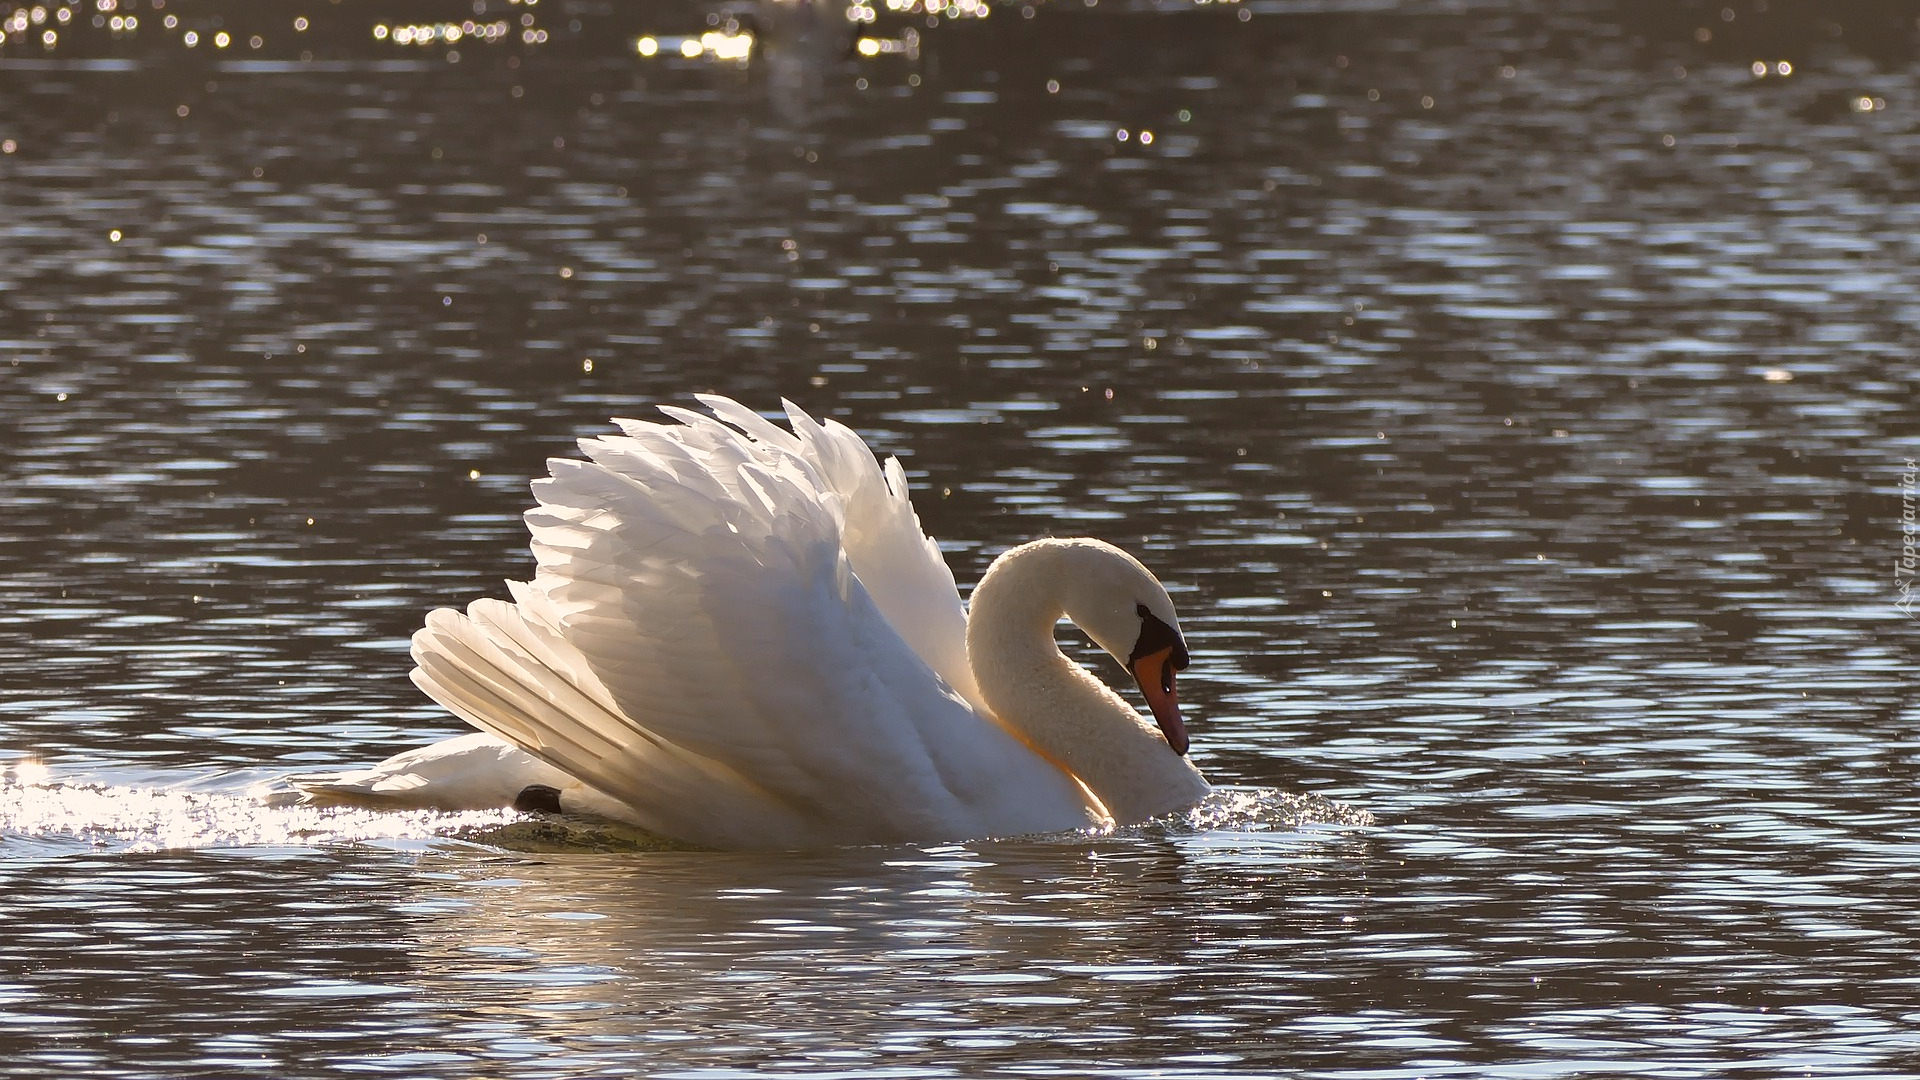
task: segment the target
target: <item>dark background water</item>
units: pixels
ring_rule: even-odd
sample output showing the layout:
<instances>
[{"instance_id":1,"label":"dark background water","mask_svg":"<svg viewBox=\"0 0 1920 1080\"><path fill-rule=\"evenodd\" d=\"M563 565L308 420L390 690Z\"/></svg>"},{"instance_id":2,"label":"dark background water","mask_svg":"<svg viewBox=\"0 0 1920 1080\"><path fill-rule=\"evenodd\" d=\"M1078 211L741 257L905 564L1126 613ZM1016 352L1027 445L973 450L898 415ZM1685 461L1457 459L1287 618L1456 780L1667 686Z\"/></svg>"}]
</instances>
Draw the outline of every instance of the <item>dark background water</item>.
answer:
<instances>
[{"instance_id":1,"label":"dark background water","mask_svg":"<svg viewBox=\"0 0 1920 1080\"><path fill-rule=\"evenodd\" d=\"M1904 3L1315 4L995 6L985 19L880 11L872 33L913 49L861 61L840 41L775 42L777 12L662 4L145 3L30 16L0 50L0 714L0 1075L748 1075L1485 1075L1919 1075L1920 771L1912 621L1899 589L1920 331L1920 14ZM525 480L606 421L704 390L836 416L908 465L922 516L966 585L1000 549L1038 534L1095 533L1138 552L1172 586L1191 639L1194 760L1256 805L1274 788L1368 808L1373 828L1300 827L1257 812L1090 841L784 856L526 850L472 821L259 807L248 787L287 772L362 763L458 730L406 682L405 639L431 607L464 603L525 572ZM747 18L763 35L746 64L673 56L676 41ZM500 40L402 47L372 29L471 20L512 26Z\"/></svg>"}]
</instances>

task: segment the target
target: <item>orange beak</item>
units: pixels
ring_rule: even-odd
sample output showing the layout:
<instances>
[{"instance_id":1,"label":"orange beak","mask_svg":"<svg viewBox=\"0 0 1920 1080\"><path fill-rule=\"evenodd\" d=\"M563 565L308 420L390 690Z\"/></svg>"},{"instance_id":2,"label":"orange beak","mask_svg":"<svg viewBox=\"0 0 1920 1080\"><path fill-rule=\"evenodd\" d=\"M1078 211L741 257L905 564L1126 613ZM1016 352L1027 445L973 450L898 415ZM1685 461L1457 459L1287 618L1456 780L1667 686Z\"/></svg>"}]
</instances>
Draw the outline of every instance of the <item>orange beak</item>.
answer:
<instances>
[{"instance_id":1,"label":"orange beak","mask_svg":"<svg viewBox=\"0 0 1920 1080\"><path fill-rule=\"evenodd\" d=\"M1150 709L1168 744L1176 753L1184 755L1188 748L1188 737L1179 711L1175 689L1175 666L1172 662L1173 646L1137 657L1128 667L1135 678Z\"/></svg>"}]
</instances>

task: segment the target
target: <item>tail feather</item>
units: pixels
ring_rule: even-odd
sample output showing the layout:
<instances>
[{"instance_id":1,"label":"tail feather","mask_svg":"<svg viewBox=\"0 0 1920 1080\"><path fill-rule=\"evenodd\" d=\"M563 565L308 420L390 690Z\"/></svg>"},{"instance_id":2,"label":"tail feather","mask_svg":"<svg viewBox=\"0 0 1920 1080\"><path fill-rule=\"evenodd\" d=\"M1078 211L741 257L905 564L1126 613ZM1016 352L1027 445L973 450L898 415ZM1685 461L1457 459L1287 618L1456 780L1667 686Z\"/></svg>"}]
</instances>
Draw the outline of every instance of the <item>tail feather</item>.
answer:
<instances>
[{"instance_id":1,"label":"tail feather","mask_svg":"<svg viewBox=\"0 0 1920 1080\"><path fill-rule=\"evenodd\" d=\"M475 625L457 612L443 609L430 614L428 627L417 633L414 656L420 675L416 681L434 697L471 722L535 753L559 741L582 753L607 753L617 751L617 744L604 740L562 736L593 730L566 723L564 715L540 691L517 676L510 659L495 644L477 638Z\"/></svg>"},{"instance_id":2,"label":"tail feather","mask_svg":"<svg viewBox=\"0 0 1920 1080\"><path fill-rule=\"evenodd\" d=\"M631 811L620 816L665 835L700 836L703 823L677 816L705 812L748 830L740 836L713 836L716 842L743 843L767 823L791 821L791 815L764 791L724 765L665 742L619 709L577 650L541 621L543 596L525 583L512 583L517 600L532 601L526 610L499 600L477 600L465 614L451 609L435 610L414 637L412 679L429 697L472 725L554 764L597 791L647 792L652 797L627 801Z\"/></svg>"},{"instance_id":3,"label":"tail feather","mask_svg":"<svg viewBox=\"0 0 1920 1080\"><path fill-rule=\"evenodd\" d=\"M558 671L509 646L511 638L489 634L485 608L464 616L447 608L431 613L426 627L416 635L415 660L422 670L488 720L482 726L533 752L563 750L570 757L577 754L600 758L616 755L637 741L651 741L644 729L598 705Z\"/></svg>"}]
</instances>

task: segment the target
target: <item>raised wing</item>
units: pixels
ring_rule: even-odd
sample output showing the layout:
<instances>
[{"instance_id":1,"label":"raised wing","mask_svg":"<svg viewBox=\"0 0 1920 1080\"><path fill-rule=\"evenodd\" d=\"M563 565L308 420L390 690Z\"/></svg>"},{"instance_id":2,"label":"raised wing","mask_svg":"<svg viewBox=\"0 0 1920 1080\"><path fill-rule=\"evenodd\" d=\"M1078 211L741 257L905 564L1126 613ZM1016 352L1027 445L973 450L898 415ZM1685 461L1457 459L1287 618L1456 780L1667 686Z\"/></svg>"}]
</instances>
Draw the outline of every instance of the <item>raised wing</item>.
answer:
<instances>
[{"instance_id":1,"label":"raised wing","mask_svg":"<svg viewBox=\"0 0 1920 1080\"><path fill-rule=\"evenodd\" d=\"M800 456L842 504L841 544L857 575L883 615L915 652L982 714L987 712L966 654L966 614L952 573L935 543L923 530L910 500L905 471L895 457L881 463L855 432L836 421L819 422L791 401L781 401L794 431L790 435L729 398L701 394L698 399L719 417L763 443Z\"/></svg>"},{"instance_id":2,"label":"raised wing","mask_svg":"<svg viewBox=\"0 0 1920 1080\"><path fill-rule=\"evenodd\" d=\"M683 426L618 421L625 435L581 442L590 461L554 459L551 478L534 484L539 506L526 515L539 568L531 584L514 584L515 604L479 600L466 613L436 611L415 638L416 682L455 713L636 808L646 825L673 836L724 846L781 846L971 836L1068 828L1097 820L1099 814L1075 782L981 716L930 667L878 607L842 540L846 510L869 495L842 493L825 475L840 463L762 421L741 431L697 414L668 410Z\"/></svg>"}]
</instances>

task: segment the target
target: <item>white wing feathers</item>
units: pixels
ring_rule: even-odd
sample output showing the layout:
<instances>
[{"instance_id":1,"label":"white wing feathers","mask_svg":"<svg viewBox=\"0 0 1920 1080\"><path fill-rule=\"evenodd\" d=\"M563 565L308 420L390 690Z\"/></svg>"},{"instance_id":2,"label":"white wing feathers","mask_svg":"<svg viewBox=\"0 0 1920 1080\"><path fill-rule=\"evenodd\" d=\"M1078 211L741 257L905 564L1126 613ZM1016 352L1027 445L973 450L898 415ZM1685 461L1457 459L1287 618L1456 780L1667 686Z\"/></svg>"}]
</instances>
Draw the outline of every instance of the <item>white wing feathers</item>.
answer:
<instances>
[{"instance_id":1,"label":"white wing feathers","mask_svg":"<svg viewBox=\"0 0 1920 1080\"><path fill-rule=\"evenodd\" d=\"M845 498L842 541L854 568L885 617L918 654L983 714L987 712L966 653L966 612L959 598L955 580L936 543L924 533L911 503L904 469L896 458L887 458L883 471L858 435L837 421L818 422L790 402L782 401L810 463L820 472L829 488Z\"/></svg>"},{"instance_id":2,"label":"white wing feathers","mask_svg":"<svg viewBox=\"0 0 1920 1080\"><path fill-rule=\"evenodd\" d=\"M967 703L978 697L964 651L965 618L948 569L914 517L897 462L883 473L856 434L788 407L797 434L790 434L727 399L702 398L720 419L666 407L679 426L616 420L624 435L580 442L589 461L553 459L550 478L533 484L539 506L525 514L538 567L532 583L511 583L514 601L478 600L465 613L437 610L414 639L415 682L452 712L635 808L642 825L699 843L760 847L963 836L1075 827L1099 818L1076 781L1042 760Z\"/></svg>"},{"instance_id":3,"label":"white wing feathers","mask_svg":"<svg viewBox=\"0 0 1920 1080\"><path fill-rule=\"evenodd\" d=\"M923 531L911 503L904 469L895 458L888 458L883 468L857 434L837 421L819 422L790 401L781 400L794 431L788 433L732 399L713 395L695 395L719 420L738 428L765 447L794 459L814 482L835 497L841 521L840 542L857 575L889 623L927 663L979 711L987 712L965 652L966 615L952 574L937 546ZM692 426L717 425L716 420L682 409L663 406L661 411Z\"/></svg>"}]
</instances>

